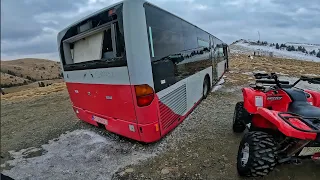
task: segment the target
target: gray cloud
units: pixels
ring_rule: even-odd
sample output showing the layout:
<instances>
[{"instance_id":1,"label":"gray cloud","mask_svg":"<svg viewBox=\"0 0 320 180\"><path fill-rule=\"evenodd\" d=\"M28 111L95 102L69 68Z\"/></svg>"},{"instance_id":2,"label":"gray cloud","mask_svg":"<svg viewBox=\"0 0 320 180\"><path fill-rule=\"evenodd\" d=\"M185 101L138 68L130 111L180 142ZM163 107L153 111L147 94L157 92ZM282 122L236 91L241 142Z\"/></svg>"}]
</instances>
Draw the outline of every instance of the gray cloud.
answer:
<instances>
[{"instance_id":1,"label":"gray cloud","mask_svg":"<svg viewBox=\"0 0 320 180\"><path fill-rule=\"evenodd\" d=\"M258 31L260 32L262 40L273 42L298 42L319 43L320 35L320 5L319 0L311 0L307 1L295 0L231 0L217 1L195 0L149 0L154 4L175 14L200 27L218 37L224 41L230 43L240 38L251 39L258 39ZM56 43L56 36L59 30L78 19L101 8L119 1L120 0L11 0L2 0L1 15L1 59L13 59L17 57L38 57L58 59Z\"/></svg>"}]
</instances>

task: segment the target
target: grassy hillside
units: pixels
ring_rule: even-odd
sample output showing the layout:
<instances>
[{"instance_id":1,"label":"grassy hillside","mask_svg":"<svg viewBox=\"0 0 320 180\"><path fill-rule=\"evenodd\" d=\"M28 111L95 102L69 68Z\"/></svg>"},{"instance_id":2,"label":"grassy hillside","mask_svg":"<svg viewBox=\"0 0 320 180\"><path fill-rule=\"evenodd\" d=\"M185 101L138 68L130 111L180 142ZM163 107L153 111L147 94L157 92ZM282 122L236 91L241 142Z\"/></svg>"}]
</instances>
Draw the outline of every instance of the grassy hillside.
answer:
<instances>
[{"instance_id":1,"label":"grassy hillside","mask_svg":"<svg viewBox=\"0 0 320 180\"><path fill-rule=\"evenodd\" d=\"M1 84L27 84L28 82L32 82L30 80L16 76L1 72Z\"/></svg>"},{"instance_id":2,"label":"grassy hillside","mask_svg":"<svg viewBox=\"0 0 320 180\"><path fill-rule=\"evenodd\" d=\"M60 65L58 62L42 59L36 59L28 58L26 59L21 59L9 61L1 61L1 85L3 86L7 85L11 83L11 85L18 85L22 83L26 83L45 80L51 79L55 79L60 78L61 70Z\"/></svg>"}]
</instances>

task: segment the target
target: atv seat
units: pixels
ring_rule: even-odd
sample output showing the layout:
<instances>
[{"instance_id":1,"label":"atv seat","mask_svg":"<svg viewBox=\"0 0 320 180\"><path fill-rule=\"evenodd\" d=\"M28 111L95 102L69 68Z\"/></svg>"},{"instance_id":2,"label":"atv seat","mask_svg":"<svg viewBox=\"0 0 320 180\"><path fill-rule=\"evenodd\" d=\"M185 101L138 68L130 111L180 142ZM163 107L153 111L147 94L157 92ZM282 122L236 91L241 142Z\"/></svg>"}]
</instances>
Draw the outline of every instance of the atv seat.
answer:
<instances>
[{"instance_id":1,"label":"atv seat","mask_svg":"<svg viewBox=\"0 0 320 180\"><path fill-rule=\"evenodd\" d=\"M289 112L299 115L304 116L302 117L316 118L320 118L320 108L317 107L310 104L306 101L293 101L289 106Z\"/></svg>"},{"instance_id":2,"label":"atv seat","mask_svg":"<svg viewBox=\"0 0 320 180\"><path fill-rule=\"evenodd\" d=\"M307 101L307 96L309 95L302 90L298 89L283 89L290 97L292 101L292 102L289 106L288 111L295 114L300 115L304 117L307 117L320 118L320 108L314 106L308 103L310 102Z\"/></svg>"},{"instance_id":3,"label":"atv seat","mask_svg":"<svg viewBox=\"0 0 320 180\"><path fill-rule=\"evenodd\" d=\"M307 101L307 96L309 96L309 94L303 91L304 90L290 88L290 89L283 88L283 89L289 96L293 102L296 101Z\"/></svg>"}]
</instances>

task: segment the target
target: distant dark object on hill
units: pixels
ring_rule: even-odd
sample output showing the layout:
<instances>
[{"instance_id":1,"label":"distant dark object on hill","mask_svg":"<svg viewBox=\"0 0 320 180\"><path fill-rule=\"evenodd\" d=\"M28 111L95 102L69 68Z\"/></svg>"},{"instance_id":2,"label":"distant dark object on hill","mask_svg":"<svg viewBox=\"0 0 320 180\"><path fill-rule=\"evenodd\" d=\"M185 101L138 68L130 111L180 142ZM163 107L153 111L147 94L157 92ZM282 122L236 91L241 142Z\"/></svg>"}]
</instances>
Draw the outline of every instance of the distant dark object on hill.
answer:
<instances>
[{"instance_id":1,"label":"distant dark object on hill","mask_svg":"<svg viewBox=\"0 0 320 180\"><path fill-rule=\"evenodd\" d=\"M1 173L1 178L0 179L3 180L15 180L13 179L12 178Z\"/></svg>"}]
</instances>

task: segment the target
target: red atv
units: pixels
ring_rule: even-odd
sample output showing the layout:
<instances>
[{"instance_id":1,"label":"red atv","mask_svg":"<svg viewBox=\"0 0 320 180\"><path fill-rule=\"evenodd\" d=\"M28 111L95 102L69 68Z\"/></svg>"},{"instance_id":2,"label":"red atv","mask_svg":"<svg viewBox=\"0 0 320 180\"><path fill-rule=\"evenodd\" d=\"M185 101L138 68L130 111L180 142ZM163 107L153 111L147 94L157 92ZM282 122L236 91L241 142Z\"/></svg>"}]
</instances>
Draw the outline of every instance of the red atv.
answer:
<instances>
[{"instance_id":1,"label":"red atv","mask_svg":"<svg viewBox=\"0 0 320 180\"><path fill-rule=\"evenodd\" d=\"M294 86L301 81L306 81L313 84L320 84L320 78L301 77L299 80L292 84L287 81L280 81L275 73L267 74L255 74L256 83L247 88L242 89L244 101L236 104L233 122L233 132L240 133L246 129L250 129L244 136L239 147L237 159L237 169L240 176L263 176L268 174L277 164L286 162L299 161L300 158L311 158L315 160L320 160L320 92L295 88Z\"/></svg>"}]
</instances>

